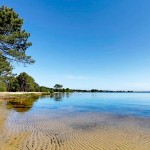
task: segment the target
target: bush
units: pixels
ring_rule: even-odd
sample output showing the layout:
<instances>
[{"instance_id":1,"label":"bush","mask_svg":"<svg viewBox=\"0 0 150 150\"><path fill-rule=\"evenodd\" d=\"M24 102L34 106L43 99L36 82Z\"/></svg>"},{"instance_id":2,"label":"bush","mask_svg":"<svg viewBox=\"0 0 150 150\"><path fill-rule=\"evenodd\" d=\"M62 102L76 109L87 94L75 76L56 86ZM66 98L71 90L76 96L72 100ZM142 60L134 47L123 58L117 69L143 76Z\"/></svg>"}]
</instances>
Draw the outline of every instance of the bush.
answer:
<instances>
[{"instance_id":1,"label":"bush","mask_svg":"<svg viewBox=\"0 0 150 150\"><path fill-rule=\"evenodd\" d=\"M5 83L1 81L0 82L0 92L4 92L7 91L7 88Z\"/></svg>"}]
</instances>

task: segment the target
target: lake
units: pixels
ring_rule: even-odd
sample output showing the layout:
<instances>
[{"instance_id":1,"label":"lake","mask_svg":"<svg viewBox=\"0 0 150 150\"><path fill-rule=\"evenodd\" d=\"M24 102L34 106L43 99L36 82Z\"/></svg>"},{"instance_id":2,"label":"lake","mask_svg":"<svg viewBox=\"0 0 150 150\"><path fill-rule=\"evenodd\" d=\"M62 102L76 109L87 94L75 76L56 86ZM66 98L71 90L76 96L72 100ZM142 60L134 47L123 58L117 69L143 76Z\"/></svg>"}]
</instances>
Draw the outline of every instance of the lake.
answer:
<instances>
[{"instance_id":1,"label":"lake","mask_svg":"<svg viewBox=\"0 0 150 150\"><path fill-rule=\"evenodd\" d=\"M150 150L150 93L62 93L57 93L50 96L43 96L31 98L30 100L10 101L6 101L0 102L0 149L5 150L10 149L29 150L101 150Z\"/></svg>"}]
</instances>

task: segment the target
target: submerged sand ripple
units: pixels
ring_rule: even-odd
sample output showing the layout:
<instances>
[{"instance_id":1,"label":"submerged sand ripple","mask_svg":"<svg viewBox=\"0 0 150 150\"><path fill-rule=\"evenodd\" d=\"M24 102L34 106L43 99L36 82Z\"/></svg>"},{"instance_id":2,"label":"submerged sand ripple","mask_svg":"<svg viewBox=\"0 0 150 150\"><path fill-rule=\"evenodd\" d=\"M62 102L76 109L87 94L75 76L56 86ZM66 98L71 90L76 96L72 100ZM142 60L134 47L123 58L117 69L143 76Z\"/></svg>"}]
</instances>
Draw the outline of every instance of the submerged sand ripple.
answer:
<instances>
[{"instance_id":1,"label":"submerged sand ripple","mask_svg":"<svg viewBox=\"0 0 150 150\"><path fill-rule=\"evenodd\" d=\"M43 115L43 113L29 115L28 113L24 113L20 114L15 112L7 113L1 110L0 129L0 149L3 150L11 149L12 150L150 150L150 119L117 116L108 114L92 113L83 113L75 115L71 115L60 114L55 111L51 111L51 114L47 114Z\"/></svg>"}]
</instances>

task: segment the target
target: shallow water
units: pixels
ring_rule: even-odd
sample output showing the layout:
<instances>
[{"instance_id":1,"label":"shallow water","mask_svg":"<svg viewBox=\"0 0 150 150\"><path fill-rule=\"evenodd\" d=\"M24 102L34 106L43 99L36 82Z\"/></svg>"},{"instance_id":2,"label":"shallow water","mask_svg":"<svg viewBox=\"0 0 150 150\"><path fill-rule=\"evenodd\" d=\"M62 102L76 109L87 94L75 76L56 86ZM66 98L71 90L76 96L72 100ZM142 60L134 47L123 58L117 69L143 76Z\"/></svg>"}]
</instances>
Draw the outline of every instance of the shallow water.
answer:
<instances>
[{"instance_id":1,"label":"shallow water","mask_svg":"<svg viewBox=\"0 0 150 150\"><path fill-rule=\"evenodd\" d=\"M63 93L65 94L58 93L52 96L43 96L25 101L15 101L1 102L0 107L0 149L22 149L24 150L29 149L46 150L44 149L53 150L98 150L150 150L150 93Z\"/></svg>"}]
</instances>

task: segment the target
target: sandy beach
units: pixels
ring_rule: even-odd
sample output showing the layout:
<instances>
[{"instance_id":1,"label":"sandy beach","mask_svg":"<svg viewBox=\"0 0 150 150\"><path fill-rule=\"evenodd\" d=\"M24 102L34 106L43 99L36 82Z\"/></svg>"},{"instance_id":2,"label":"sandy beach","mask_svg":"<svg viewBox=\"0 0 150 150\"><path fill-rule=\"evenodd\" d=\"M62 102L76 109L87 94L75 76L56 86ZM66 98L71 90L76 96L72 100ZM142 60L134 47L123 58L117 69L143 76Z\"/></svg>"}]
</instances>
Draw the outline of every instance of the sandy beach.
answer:
<instances>
[{"instance_id":1,"label":"sandy beach","mask_svg":"<svg viewBox=\"0 0 150 150\"><path fill-rule=\"evenodd\" d=\"M26 149L33 150L65 150L149 150L150 144L150 127L141 128L141 124L147 123L150 124L150 120L149 122L145 120L136 118L129 118L119 119L114 116L107 115L91 114L90 113L85 115L83 113L80 117L78 116L74 116L62 117L62 118L55 116L55 111L51 115L44 116L39 114L35 114L31 117L25 114L19 115L15 113L7 116L9 112L5 112L1 111L1 121L0 132L1 130L0 139L0 149L3 150L11 149L16 150L28 150ZM118 120L117 124L114 122ZM52 115L56 117L51 117ZM8 117L7 120L6 119L5 117Z\"/></svg>"},{"instance_id":2,"label":"sandy beach","mask_svg":"<svg viewBox=\"0 0 150 150\"><path fill-rule=\"evenodd\" d=\"M42 95L42 92L0 92L0 101L3 101L5 98L5 100L10 99L8 100L12 99L18 95L32 94L38 95Z\"/></svg>"},{"instance_id":3,"label":"sandy beach","mask_svg":"<svg viewBox=\"0 0 150 150\"><path fill-rule=\"evenodd\" d=\"M13 95L26 94L41 94L43 92L0 92L0 97L8 95Z\"/></svg>"}]
</instances>

